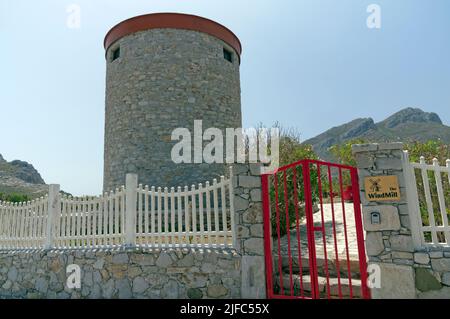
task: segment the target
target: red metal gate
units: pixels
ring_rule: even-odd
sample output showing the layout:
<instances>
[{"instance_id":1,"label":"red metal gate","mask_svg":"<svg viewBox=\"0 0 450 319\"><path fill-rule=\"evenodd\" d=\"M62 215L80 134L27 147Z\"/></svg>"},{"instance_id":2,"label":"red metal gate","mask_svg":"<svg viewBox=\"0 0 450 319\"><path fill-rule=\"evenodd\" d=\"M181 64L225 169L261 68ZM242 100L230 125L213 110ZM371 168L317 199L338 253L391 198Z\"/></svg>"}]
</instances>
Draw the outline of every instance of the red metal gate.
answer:
<instances>
[{"instance_id":1,"label":"red metal gate","mask_svg":"<svg viewBox=\"0 0 450 319\"><path fill-rule=\"evenodd\" d=\"M303 160L279 169L275 172L262 176L267 290L268 298L300 299L337 298L371 298L367 283L367 265L364 244L364 234L362 224L357 170L353 167L313 160Z\"/></svg>"}]
</instances>

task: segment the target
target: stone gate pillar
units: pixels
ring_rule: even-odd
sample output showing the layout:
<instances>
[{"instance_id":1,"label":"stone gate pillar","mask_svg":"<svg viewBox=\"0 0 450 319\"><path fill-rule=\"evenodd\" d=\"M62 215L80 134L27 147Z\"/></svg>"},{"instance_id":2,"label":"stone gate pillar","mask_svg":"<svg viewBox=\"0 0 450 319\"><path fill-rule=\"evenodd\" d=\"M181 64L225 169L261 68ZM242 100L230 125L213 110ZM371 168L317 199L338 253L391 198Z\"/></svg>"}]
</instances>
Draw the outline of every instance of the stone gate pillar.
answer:
<instances>
[{"instance_id":1,"label":"stone gate pillar","mask_svg":"<svg viewBox=\"0 0 450 319\"><path fill-rule=\"evenodd\" d=\"M260 164L237 164L233 166L234 176L233 175L234 190L235 225L236 229L236 250L242 255L241 268L241 297L251 299L262 299L266 298L266 282L265 271L264 248L262 195L260 169Z\"/></svg>"},{"instance_id":2,"label":"stone gate pillar","mask_svg":"<svg viewBox=\"0 0 450 319\"><path fill-rule=\"evenodd\" d=\"M414 262L414 248L410 222L405 180L403 169L403 143L391 143L389 144L371 144L353 145L352 149L358 168L364 228L366 232L366 249L369 260L369 270L377 269L379 265L380 275L380 288L371 288L372 298L379 299L399 298L406 299L416 298ZM389 184L392 178L384 179L384 177L395 176L398 181L399 190L398 198L391 194L385 195L376 192L377 190L384 191L382 183ZM371 186L367 189L366 180ZM369 194L374 197L369 199Z\"/></svg>"}]
</instances>

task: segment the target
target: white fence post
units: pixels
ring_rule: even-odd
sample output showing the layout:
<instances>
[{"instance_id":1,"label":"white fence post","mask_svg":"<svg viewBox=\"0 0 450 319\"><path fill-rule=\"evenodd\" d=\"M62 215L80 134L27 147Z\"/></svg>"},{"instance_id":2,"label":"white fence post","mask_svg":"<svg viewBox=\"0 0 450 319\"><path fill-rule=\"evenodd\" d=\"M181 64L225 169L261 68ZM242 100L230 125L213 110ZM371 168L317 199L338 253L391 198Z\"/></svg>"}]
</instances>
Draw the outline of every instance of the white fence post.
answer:
<instances>
[{"instance_id":1,"label":"white fence post","mask_svg":"<svg viewBox=\"0 0 450 319\"><path fill-rule=\"evenodd\" d=\"M421 219L416 178L415 175L414 167L411 165L408 151L403 151L403 168L405 179L407 196L409 217L411 225L411 231L413 242L415 248L420 248L424 242L423 237L423 233L421 230Z\"/></svg>"},{"instance_id":2,"label":"white fence post","mask_svg":"<svg viewBox=\"0 0 450 319\"><path fill-rule=\"evenodd\" d=\"M136 204L137 200L138 174L126 174L126 197L125 220L125 246L136 246L136 220L137 206Z\"/></svg>"},{"instance_id":3,"label":"white fence post","mask_svg":"<svg viewBox=\"0 0 450 319\"><path fill-rule=\"evenodd\" d=\"M60 190L60 185L55 184L51 184L49 187L47 221L46 235L46 239L44 247L46 249L51 249L53 246L54 231L56 223L58 220L58 215L60 212L60 198L59 194Z\"/></svg>"}]
</instances>

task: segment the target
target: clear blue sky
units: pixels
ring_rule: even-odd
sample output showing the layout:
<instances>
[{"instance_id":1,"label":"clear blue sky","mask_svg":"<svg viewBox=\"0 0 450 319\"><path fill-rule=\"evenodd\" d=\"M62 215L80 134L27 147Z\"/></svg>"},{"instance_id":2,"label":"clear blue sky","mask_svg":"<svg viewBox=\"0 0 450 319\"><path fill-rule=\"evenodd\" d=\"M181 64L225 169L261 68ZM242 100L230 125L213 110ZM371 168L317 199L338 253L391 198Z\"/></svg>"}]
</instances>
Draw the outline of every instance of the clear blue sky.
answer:
<instances>
[{"instance_id":1,"label":"clear blue sky","mask_svg":"<svg viewBox=\"0 0 450 319\"><path fill-rule=\"evenodd\" d=\"M136 15L155 12L179 12L196 14L218 21L233 30L242 41L244 50L241 68L243 116L245 128L261 122L270 125L277 120L285 126L298 128L305 140L327 129L358 117L372 117L377 121L405 107L417 107L438 113L446 124L450 124L450 2L446 0L238 0L151 0L72 0L0 0L0 116L0 153L8 160L19 159L31 162L40 172L47 183L59 183L63 189L74 194L100 194L102 185L105 69L103 38L107 31L118 22ZM382 25L380 30L366 28L367 6L372 3L379 4L382 10ZM73 2L81 7L81 29L68 29L66 8Z\"/></svg>"}]
</instances>

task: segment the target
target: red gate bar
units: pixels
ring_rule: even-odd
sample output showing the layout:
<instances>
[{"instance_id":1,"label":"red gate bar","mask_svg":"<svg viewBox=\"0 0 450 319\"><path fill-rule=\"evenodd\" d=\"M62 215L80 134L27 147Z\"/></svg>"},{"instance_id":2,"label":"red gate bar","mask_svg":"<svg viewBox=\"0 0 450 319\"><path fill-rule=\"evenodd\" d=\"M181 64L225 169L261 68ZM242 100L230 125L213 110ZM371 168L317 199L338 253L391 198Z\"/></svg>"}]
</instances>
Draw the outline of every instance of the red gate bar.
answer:
<instances>
[{"instance_id":1,"label":"red gate bar","mask_svg":"<svg viewBox=\"0 0 450 319\"><path fill-rule=\"evenodd\" d=\"M340 268L339 255L337 243L336 223L335 221L334 200L332 194L333 194L332 177L331 172L331 168L332 167L328 166L327 174L329 182L330 188L330 192L331 196L330 196L332 215L332 222L333 230L334 244L335 252L336 264L337 274L338 286L338 290L339 298L342 298L342 291L340 273Z\"/></svg>"}]
</instances>

